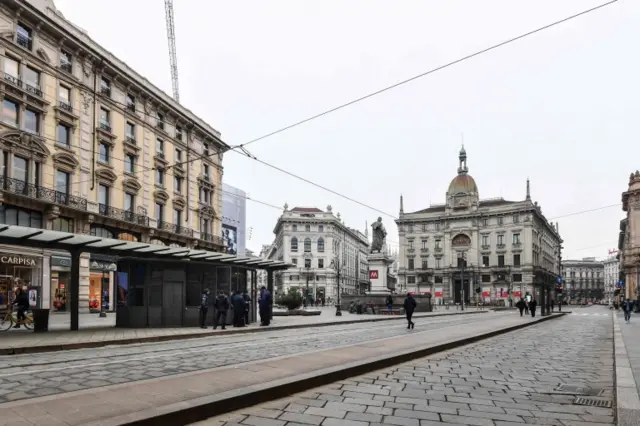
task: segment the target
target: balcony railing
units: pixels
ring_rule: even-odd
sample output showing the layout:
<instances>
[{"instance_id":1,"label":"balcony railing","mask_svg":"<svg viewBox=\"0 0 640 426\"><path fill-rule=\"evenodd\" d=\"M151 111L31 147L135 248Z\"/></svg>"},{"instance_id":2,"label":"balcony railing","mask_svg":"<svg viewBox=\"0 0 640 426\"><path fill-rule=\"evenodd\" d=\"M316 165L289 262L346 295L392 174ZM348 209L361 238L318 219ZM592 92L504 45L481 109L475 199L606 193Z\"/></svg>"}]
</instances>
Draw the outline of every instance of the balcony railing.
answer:
<instances>
[{"instance_id":1,"label":"balcony railing","mask_svg":"<svg viewBox=\"0 0 640 426\"><path fill-rule=\"evenodd\" d=\"M21 46L25 48L30 50L31 48L31 39L30 37L20 33L16 33L16 43Z\"/></svg>"},{"instance_id":2,"label":"balcony railing","mask_svg":"<svg viewBox=\"0 0 640 426\"><path fill-rule=\"evenodd\" d=\"M25 90L29 93L36 96L41 97L43 96L42 90L36 85L31 85L33 84L26 83L25 86Z\"/></svg>"},{"instance_id":3,"label":"balcony railing","mask_svg":"<svg viewBox=\"0 0 640 426\"><path fill-rule=\"evenodd\" d=\"M138 214L134 212L117 208L103 204L99 204L99 214L108 217L112 218L126 222L137 224L143 226L149 226L149 220L148 216L144 215Z\"/></svg>"},{"instance_id":4,"label":"balcony railing","mask_svg":"<svg viewBox=\"0 0 640 426\"><path fill-rule=\"evenodd\" d=\"M23 82L22 84L22 80L18 77L17 77L5 72L4 75L4 80L18 87L22 88Z\"/></svg>"},{"instance_id":5,"label":"balcony railing","mask_svg":"<svg viewBox=\"0 0 640 426\"><path fill-rule=\"evenodd\" d=\"M127 110L131 112L135 112L136 111L135 104L131 103L127 103L126 108Z\"/></svg>"},{"instance_id":6,"label":"balcony railing","mask_svg":"<svg viewBox=\"0 0 640 426\"><path fill-rule=\"evenodd\" d=\"M226 245L225 244L224 240L221 236L215 235L208 233L201 233L200 235L200 239L208 242L222 246Z\"/></svg>"},{"instance_id":7,"label":"balcony railing","mask_svg":"<svg viewBox=\"0 0 640 426\"><path fill-rule=\"evenodd\" d=\"M19 180L7 177L0 177L0 189L6 192L42 201L71 207L72 208L87 211L87 200L83 198L72 195L52 189L39 186Z\"/></svg>"},{"instance_id":8,"label":"balcony railing","mask_svg":"<svg viewBox=\"0 0 640 426\"><path fill-rule=\"evenodd\" d=\"M69 113L73 113L73 108L71 104L71 103L61 100L60 100L58 104L59 108Z\"/></svg>"},{"instance_id":9,"label":"balcony railing","mask_svg":"<svg viewBox=\"0 0 640 426\"><path fill-rule=\"evenodd\" d=\"M193 229L185 227L171 223L162 221L157 221L157 228L166 231L176 234L185 236L189 237L193 237Z\"/></svg>"},{"instance_id":10,"label":"balcony railing","mask_svg":"<svg viewBox=\"0 0 640 426\"><path fill-rule=\"evenodd\" d=\"M72 72L72 64L68 62L61 62L59 66L60 69L66 72L71 74Z\"/></svg>"},{"instance_id":11,"label":"balcony railing","mask_svg":"<svg viewBox=\"0 0 640 426\"><path fill-rule=\"evenodd\" d=\"M107 86L101 86L100 90L101 94L110 97L111 95L111 88Z\"/></svg>"},{"instance_id":12,"label":"balcony railing","mask_svg":"<svg viewBox=\"0 0 640 426\"><path fill-rule=\"evenodd\" d=\"M100 129L101 129L108 132L111 132L111 126L108 122L104 121L100 121L100 125L99 123Z\"/></svg>"}]
</instances>

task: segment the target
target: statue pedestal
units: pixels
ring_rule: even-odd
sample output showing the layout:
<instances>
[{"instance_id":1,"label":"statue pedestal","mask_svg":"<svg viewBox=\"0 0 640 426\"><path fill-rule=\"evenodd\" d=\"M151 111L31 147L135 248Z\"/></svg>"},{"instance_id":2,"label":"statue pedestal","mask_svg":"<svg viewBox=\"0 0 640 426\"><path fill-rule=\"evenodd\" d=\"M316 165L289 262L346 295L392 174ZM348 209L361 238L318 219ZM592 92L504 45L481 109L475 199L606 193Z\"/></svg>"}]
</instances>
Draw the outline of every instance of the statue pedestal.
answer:
<instances>
[{"instance_id":1,"label":"statue pedestal","mask_svg":"<svg viewBox=\"0 0 640 426\"><path fill-rule=\"evenodd\" d=\"M366 292L367 295L387 295L391 294L391 290L388 287L388 272L389 266L394 262L384 253L373 253L368 256L369 265L370 291Z\"/></svg>"}]
</instances>

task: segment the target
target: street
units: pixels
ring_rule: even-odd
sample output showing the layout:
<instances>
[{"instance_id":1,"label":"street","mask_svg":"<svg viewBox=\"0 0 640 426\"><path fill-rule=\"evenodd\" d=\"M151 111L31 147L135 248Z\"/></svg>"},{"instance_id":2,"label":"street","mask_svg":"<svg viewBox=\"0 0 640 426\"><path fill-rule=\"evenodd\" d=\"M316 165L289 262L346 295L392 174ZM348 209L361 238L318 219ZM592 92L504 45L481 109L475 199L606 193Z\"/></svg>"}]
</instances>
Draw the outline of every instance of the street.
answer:
<instances>
[{"instance_id":1,"label":"street","mask_svg":"<svg viewBox=\"0 0 640 426\"><path fill-rule=\"evenodd\" d=\"M575 314L486 340L479 343L344 381L289 397L194 424L200 426L229 424L282 426L295 424L364 426L382 423L400 426L427 426L439 424L502 426L533 424L568 426L593 426L613 424L614 409L574 404L575 397L582 392L570 386L587 387L599 400L611 402L613 398L613 367L612 322L610 310L597 306L591 308L574 310Z\"/></svg>"},{"instance_id":2,"label":"street","mask_svg":"<svg viewBox=\"0 0 640 426\"><path fill-rule=\"evenodd\" d=\"M372 323L352 324L261 332L248 335L215 336L192 340L179 340L162 343L152 343L37 354L16 355L0 358L0 403L82 390L198 371L278 357L328 349L398 336L407 333L405 321L385 321ZM411 332L413 336L428 336L429 331L463 327L484 321L504 317L514 317L513 312L415 319L416 329Z\"/></svg>"}]
</instances>

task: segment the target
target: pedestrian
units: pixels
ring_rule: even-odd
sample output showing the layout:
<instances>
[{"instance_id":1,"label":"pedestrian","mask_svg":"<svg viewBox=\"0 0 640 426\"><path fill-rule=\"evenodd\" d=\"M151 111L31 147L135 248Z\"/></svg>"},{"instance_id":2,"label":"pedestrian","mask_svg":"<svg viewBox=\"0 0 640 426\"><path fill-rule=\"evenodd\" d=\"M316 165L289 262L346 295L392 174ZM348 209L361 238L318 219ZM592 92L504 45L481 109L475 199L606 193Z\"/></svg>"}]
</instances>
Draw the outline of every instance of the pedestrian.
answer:
<instances>
[{"instance_id":1,"label":"pedestrian","mask_svg":"<svg viewBox=\"0 0 640 426\"><path fill-rule=\"evenodd\" d=\"M247 290L245 289L243 293L243 298L245 302L245 325L249 326L249 314L252 300Z\"/></svg>"},{"instance_id":2,"label":"pedestrian","mask_svg":"<svg viewBox=\"0 0 640 426\"><path fill-rule=\"evenodd\" d=\"M530 301L529 305L529 309L532 317L535 317L537 305L537 301L536 301L535 297Z\"/></svg>"},{"instance_id":3,"label":"pedestrian","mask_svg":"<svg viewBox=\"0 0 640 426\"><path fill-rule=\"evenodd\" d=\"M233 310L233 327L243 327L244 325L245 303L244 299L240 291L236 290L231 298L231 306Z\"/></svg>"},{"instance_id":4,"label":"pedestrian","mask_svg":"<svg viewBox=\"0 0 640 426\"><path fill-rule=\"evenodd\" d=\"M16 295L15 299L12 304L17 306L17 319L18 321L14 327L15 328L20 328L20 324L25 320L26 316L26 312L30 309L28 291L28 287L24 286L21 288L17 287L15 291Z\"/></svg>"},{"instance_id":5,"label":"pedestrian","mask_svg":"<svg viewBox=\"0 0 640 426\"><path fill-rule=\"evenodd\" d=\"M526 306L524 299L520 298L520 299L516 304L516 306L518 309L522 318L523 314L523 313Z\"/></svg>"},{"instance_id":6,"label":"pedestrian","mask_svg":"<svg viewBox=\"0 0 640 426\"><path fill-rule=\"evenodd\" d=\"M224 330L226 326L227 313L229 308L229 301L227 297L223 291L219 291L219 293L215 301L215 319L213 329L215 330L220 323L222 330Z\"/></svg>"},{"instance_id":7,"label":"pedestrian","mask_svg":"<svg viewBox=\"0 0 640 426\"><path fill-rule=\"evenodd\" d=\"M270 325L271 314L272 298L271 293L263 286L261 289L259 300L259 307L261 323L261 326L266 326Z\"/></svg>"},{"instance_id":8,"label":"pedestrian","mask_svg":"<svg viewBox=\"0 0 640 426\"><path fill-rule=\"evenodd\" d=\"M555 304L554 300L552 299L550 303L551 309L552 314L554 312Z\"/></svg>"},{"instance_id":9,"label":"pedestrian","mask_svg":"<svg viewBox=\"0 0 640 426\"><path fill-rule=\"evenodd\" d=\"M393 299L391 295L388 295L387 299L386 300L387 307L388 309L388 313L391 314L393 310Z\"/></svg>"},{"instance_id":10,"label":"pedestrian","mask_svg":"<svg viewBox=\"0 0 640 426\"><path fill-rule=\"evenodd\" d=\"M417 304L411 293L408 293L404 301L403 307L405 311L406 317L408 324L407 329L413 329L415 325L412 320L412 316L416 308Z\"/></svg>"},{"instance_id":11,"label":"pedestrian","mask_svg":"<svg viewBox=\"0 0 640 426\"><path fill-rule=\"evenodd\" d=\"M204 289L201 295L200 314L200 327L204 329L206 329L206 325L205 324L208 311L209 303L209 289Z\"/></svg>"},{"instance_id":12,"label":"pedestrian","mask_svg":"<svg viewBox=\"0 0 640 426\"><path fill-rule=\"evenodd\" d=\"M624 312L625 323L630 323L630 318L633 307L634 302L629 299L631 298L627 298L623 303L622 305Z\"/></svg>"}]
</instances>

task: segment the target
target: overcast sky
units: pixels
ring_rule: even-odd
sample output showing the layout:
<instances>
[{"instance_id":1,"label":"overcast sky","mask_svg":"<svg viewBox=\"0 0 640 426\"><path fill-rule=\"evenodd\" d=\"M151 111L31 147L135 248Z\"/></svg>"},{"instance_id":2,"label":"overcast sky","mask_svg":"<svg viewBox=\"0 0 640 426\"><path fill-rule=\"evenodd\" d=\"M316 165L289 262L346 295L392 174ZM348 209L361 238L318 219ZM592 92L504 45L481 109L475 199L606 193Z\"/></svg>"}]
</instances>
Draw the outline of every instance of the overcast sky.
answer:
<instances>
[{"instance_id":1,"label":"overcast sky","mask_svg":"<svg viewBox=\"0 0 640 426\"><path fill-rule=\"evenodd\" d=\"M462 135L468 156L468 168L478 185L481 198L524 199L526 178L530 176L532 195L549 219L619 203L630 173L639 168L640 66L636 40L640 40L640 1L621 0L614 5L426 77L353 106L248 146L254 156L397 217L401 192L408 212L444 202L449 181L455 176ZM314 114L603 2L588 0L233 0L174 0L181 101L218 130L229 145L242 143ZM85 0L54 0L59 10L96 40L169 94L171 86L163 0L110 0L108 5ZM362 229L380 215L376 212L309 185L233 152L224 155L225 181L248 192L251 197L275 205L333 207L350 226ZM559 218L565 258L602 257L617 244L621 206ZM256 250L271 241L279 210L248 201L247 228L253 228L247 247ZM391 217L383 216L392 243L399 239Z\"/></svg>"}]
</instances>

